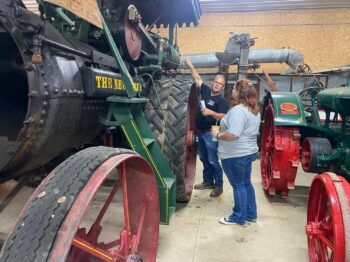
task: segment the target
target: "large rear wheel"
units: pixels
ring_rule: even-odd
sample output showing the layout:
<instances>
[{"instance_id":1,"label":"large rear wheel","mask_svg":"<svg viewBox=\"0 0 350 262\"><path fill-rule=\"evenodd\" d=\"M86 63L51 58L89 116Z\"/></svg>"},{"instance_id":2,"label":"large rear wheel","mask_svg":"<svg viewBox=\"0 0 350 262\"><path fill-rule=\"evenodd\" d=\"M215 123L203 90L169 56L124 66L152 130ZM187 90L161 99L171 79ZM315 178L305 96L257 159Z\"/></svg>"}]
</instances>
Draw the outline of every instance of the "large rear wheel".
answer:
<instances>
[{"instance_id":1,"label":"large rear wheel","mask_svg":"<svg viewBox=\"0 0 350 262\"><path fill-rule=\"evenodd\" d=\"M155 86L150 90L149 97L150 101L146 106L145 111L145 115L150 127L158 142L162 151L169 162L176 177L176 200L182 202L188 202L191 197L194 182L196 161L195 132L195 114L198 106L197 89L191 82L186 80L166 78L155 82Z\"/></svg>"},{"instance_id":2,"label":"large rear wheel","mask_svg":"<svg viewBox=\"0 0 350 262\"><path fill-rule=\"evenodd\" d=\"M1 261L152 261L156 261L159 229L159 204L157 186L153 172L148 163L141 157L130 151L103 147L97 147L83 150L69 158L60 165L46 178L29 199L4 246Z\"/></svg>"},{"instance_id":3,"label":"large rear wheel","mask_svg":"<svg viewBox=\"0 0 350 262\"><path fill-rule=\"evenodd\" d=\"M315 177L313 181L310 189L308 201L307 220L306 231L308 243L309 258L311 262L331 262L342 262L350 260L350 184L342 177L338 176L333 173L324 173Z\"/></svg>"},{"instance_id":4,"label":"large rear wheel","mask_svg":"<svg viewBox=\"0 0 350 262\"><path fill-rule=\"evenodd\" d=\"M287 197L290 189L294 189L294 185L299 161L300 134L297 127L281 126L275 126L274 121L274 114L273 105L270 103L265 110L261 134L261 157L260 162L261 168L262 184L266 194L272 196L279 192L283 198Z\"/></svg>"}]
</instances>

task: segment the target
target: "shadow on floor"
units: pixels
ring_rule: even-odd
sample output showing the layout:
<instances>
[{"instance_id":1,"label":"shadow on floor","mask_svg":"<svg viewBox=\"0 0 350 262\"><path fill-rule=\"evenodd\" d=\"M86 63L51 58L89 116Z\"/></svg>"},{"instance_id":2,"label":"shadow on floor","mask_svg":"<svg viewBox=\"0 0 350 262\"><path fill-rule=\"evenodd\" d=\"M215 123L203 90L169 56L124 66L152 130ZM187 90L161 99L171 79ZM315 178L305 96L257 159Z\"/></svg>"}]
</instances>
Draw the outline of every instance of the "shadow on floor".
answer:
<instances>
[{"instance_id":1,"label":"shadow on floor","mask_svg":"<svg viewBox=\"0 0 350 262\"><path fill-rule=\"evenodd\" d=\"M295 189L289 191L288 197L286 198L281 198L279 194L273 197L267 197L268 201L271 203L282 203L295 207L307 207L307 200L309 188L308 186L295 186Z\"/></svg>"}]
</instances>

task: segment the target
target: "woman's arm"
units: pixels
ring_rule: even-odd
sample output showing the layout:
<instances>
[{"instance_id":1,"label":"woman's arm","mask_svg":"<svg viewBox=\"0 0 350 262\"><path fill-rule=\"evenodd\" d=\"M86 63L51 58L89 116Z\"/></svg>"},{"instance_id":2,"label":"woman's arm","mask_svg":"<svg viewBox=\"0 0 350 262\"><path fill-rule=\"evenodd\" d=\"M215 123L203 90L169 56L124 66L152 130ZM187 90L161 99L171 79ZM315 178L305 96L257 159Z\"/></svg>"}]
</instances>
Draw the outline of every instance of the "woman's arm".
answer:
<instances>
[{"instance_id":1,"label":"woman's arm","mask_svg":"<svg viewBox=\"0 0 350 262\"><path fill-rule=\"evenodd\" d=\"M237 136L233 134L228 132L225 132L214 130L211 131L212 136L217 138L217 140L232 141L236 140L237 138L238 140L238 136Z\"/></svg>"}]
</instances>

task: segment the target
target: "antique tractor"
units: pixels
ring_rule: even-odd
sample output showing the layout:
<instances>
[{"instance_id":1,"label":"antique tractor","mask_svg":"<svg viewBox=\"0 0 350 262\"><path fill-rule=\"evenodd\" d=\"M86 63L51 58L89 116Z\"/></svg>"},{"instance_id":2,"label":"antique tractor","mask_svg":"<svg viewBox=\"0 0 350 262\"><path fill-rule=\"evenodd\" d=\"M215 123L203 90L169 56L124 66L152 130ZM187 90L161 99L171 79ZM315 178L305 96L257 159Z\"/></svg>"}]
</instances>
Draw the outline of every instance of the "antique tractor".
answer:
<instances>
[{"instance_id":1,"label":"antique tractor","mask_svg":"<svg viewBox=\"0 0 350 262\"><path fill-rule=\"evenodd\" d=\"M287 197L289 190L293 189L300 157L302 167L305 172L318 173L313 180L309 193L306 231L310 261L350 261L350 154L350 87L338 87L325 89L319 84L305 89L299 94L282 92L270 93L265 101L261 137L261 171L263 187L267 195L275 195L278 191L282 197Z\"/></svg>"},{"instance_id":2,"label":"antique tractor","mask_svg":"<svg viewBox=\"0 0 350 262\"><path fill-rule=\"evenodd\" d=\"M174 28L176 24L198 25L200 13L198 0L174 0L104 1L39 0L40 15L29 12L20 0L6 0L0 2L0 78L2 94L0 98L0 181L4 182L13 178L25 180L33 177L41 182L23 209L0 254L0 261L91 261L96 259L106 261L156 261L159 222L167 224L175 208L175 201L189 201L194 180L196 153L194 145L194 115L197 108L197 90L187 82L170 76L175 74L180 61L178 49L174 43ZM150 30L154 27L163 25L169 28L169 38L164 38ZM99 216L91 217L89 210L98 210Z\"/></svg>"}]
</instances>

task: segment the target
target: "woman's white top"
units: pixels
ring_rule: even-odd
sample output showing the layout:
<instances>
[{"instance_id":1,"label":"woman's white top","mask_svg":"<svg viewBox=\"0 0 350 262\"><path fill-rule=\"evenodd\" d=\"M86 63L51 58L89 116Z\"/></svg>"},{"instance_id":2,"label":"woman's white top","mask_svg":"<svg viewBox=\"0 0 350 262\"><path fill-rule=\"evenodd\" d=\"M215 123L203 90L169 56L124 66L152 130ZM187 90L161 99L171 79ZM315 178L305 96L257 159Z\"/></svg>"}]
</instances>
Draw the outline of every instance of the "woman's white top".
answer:
<instances>
[{"instance_id":1,"label":"woman's white top","mask_svg":"<svg viewBox=\"0 0 350 262\"><path fill-rule=\"evenodd\" d=\"M260 120L260 112L256 115L249 111L247 107L241 104L240 104L230 109L228 113L221 119L221 124L220 132L228 132L238 137L235 141L230 141L218 140L218 150L219 158L223 159L246 156L258 152L257 140L257 136L259 132Z\"/></svg>"}]
</instances>

